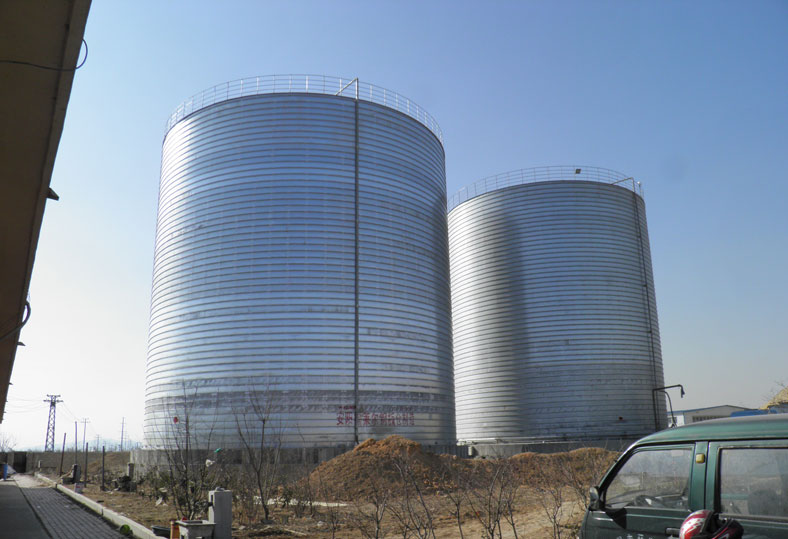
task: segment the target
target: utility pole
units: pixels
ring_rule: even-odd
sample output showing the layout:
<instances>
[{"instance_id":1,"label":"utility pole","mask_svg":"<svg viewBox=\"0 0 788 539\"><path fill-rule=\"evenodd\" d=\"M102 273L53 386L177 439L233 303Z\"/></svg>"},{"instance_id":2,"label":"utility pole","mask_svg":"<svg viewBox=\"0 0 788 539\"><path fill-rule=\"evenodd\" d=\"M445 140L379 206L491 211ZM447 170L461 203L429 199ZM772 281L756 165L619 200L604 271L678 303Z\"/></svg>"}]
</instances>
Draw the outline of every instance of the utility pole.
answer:
<instances>
[{"instance_id":1,"label":"utility pole","mask_svg":"<svg viewBox=\"0 0 788 539\"><path fill-rule=\"evenodd\" d=\"M88 451L88 447L86 443L86 426L89 421L87 417L80 420L83 424L83 439L82 446L85 452L84 459L85 465L82 475L83 479L84 477L83 483L87 483L87 467Z\"/></svg>"},{"instance_id":2,"label":"utility pole","mask_svg":"<svg viewBox=\"0 0 788 539\"><path fill-rule=\"evenodd\" d=\"M125 426L125 417L123 417L122 420L121 432L120 445L120 450L122 453L123 449L124 436Z\"/></svg>"},{"instance_id":3,"label":"utility pole","mask_svg":"<svg viewBox=\"0 0 788 539\"><path fill-rule=\"evenodd\" d=\"M64 433L63 442L61 453L61 458L60 462L59 475L62 476L63 474L63 466L65 450L66 440L66 433Z\"/></svg>"},{"instance_id":4,"label":"utility pole","mask_svg":"<svg viewBox=\"0 0 788 539\"><path fill-rule=\"evenodd\" d=\"M84 418L80 420L83 424L83 437L82 448L86 447L86 426L89 421L89 419L88 418Z\"/></svg>"},{"instance_id":5,"label":"utility pole","mask_svg":"<svg viewBox=\"0 0 788 539\"><path fill-rule=\"evenodd\" d=\"M43 401L50 404L46 437L45 444L45 452L54 452L55 436L55 428L56 404L64 401L59 399L60 395L54 395L48 394L47 398Z\"/></svg>"}]
</instances>

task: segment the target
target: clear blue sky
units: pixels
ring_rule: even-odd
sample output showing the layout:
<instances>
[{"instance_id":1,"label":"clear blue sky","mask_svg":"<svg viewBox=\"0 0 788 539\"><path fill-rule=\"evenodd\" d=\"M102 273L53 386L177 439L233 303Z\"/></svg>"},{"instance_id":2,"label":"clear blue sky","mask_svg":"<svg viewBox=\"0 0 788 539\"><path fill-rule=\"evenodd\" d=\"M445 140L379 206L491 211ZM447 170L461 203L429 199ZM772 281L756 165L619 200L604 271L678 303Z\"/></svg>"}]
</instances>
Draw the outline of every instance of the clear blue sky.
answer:
<instances>
[{"instance_id":1,"label":"clear blue sky","mask_svg":"<svg viewBox=\"0 0 788 539\"><path fill-rule=\"evenodd\" d=\"M118 438L123 416L133 437L141 440L149 303L161 145L166 119L181 101L211 85L242 77L280 73L310 73L354 77L394 90L418 102L437 119L444 131L449 194L485 176L530 166L568 164L603 166L634 176L644 184L652 249L666 383L684 383L688 396L672 403L677 409L719 404L758 406L788 378L788 248L788 216L788 3L783 1L607 2L462 2L372 1L316 2L115 1L94 0L85 36L91 50L85 66L77 72L52 182L61 199L47 205L30 293L33 315L21 338L28 345L18 351L5 422L0 426L23 446L43 444L46 424L45 393L61 393L66 406L59 408L56 440L72 430L74 417L90 417L86 438Z\"/></svg>"}]
</instances>

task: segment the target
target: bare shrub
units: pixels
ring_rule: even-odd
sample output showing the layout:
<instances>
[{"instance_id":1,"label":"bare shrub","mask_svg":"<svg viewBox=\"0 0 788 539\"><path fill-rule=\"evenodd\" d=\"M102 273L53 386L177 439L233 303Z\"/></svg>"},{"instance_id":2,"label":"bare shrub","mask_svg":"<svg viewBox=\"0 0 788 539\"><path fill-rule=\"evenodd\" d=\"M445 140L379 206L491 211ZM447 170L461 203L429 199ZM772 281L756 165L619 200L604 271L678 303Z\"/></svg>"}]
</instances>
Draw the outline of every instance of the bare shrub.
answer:
<instances>
[{"instance_id":1,"label":"bare shrub","mask_svg":"<svg viewBox=\"0 0 788 539\"><path fill-rule=\"evenodd\" d=\"M295 516L299 518L307 514L314 517L316 513L314 486L311 481L308 473L291 478L282 488L282 500L283 506L289 506L293 511Z\"/></svg>"},{"instance_id":2,"label":"bare shrub","mask_svg":"<svg viewBox=\"0 0 788 539\"><path fill-rule=\"evenodd\" d=\"M229 477L227 484L233 493L233 511L239 523L248 526L259 522L263 514L256 482L252 479L252 474L244 471L242 465L236 465L234 471Z\"/></svg>"},{"instance_id":3,"label":"bare shrub","mask_svg":"<svg viewBox=\"0 0 788 539\"><path fill-rule=\"evenodd\" d=\"M584 509L589 503L589 489L597 483L603 474L616 458L616 453L599 448L583 448L564 453L533 456L539 463L532 466L532 479L536 490L539 495L539 502L551 526L553 538L572 537L579 531L580 522L577 516L578 509Z\"/></svg>"},{"instance_id":4,"label":"bare shrub","mask_svg":"<svg viewBox=\"0 0 788 539\"><path fill-rule=\"evenodd\" d=\"M561 539L564 535L564 529L567 523L565 511L563 509L565 498L564 492L566 488L562 481L560 481L555 469L547 461L544 466L537 466L535 469L536 480L535 489L538 494L538 501L545 515L551 526L552 535L553 539Z\"/></svg>"},{"instance_id":5,"label":"bare shrub","mask_svg":"<svg viewBox=\"0 0 788 539\"><path fill-rule=\"evenodd\" d=\"M168 415L174 419L168 425L168 432L162 438L165 442L162 449L167 461L167 469L160 473L160 478L179 516L188 519L193 519L207 510L207 492L216 486L215 471L212 467L213 462L209 457L213 456L211 449L215 423L215 413L212 421L200 421L200 429L195 429L191 419L198 400L197 394L188 394L185 384L182 398L172 400L168 409Z\"/></svg>"},{"instance_id":6,"label":"bare shrub","mask_svg":"<svg viewBox=\"0 0 788 539\"><path fill-rule=\"evenodd\" d=\"M602 476L617 458L618 453L599 448L585 448L569 452L560 459L557 468L559 480L571 489L577 501L585 508L589 503L589 491L591 487L597 485Z\"/></svg>"},{"instance_id":7,"label":"bare shrub","mask_svg":"<svg viewBox=\"0 0 788 539\"><path fill-rule=\"evenodd\" d=\"M317 476L316 496L320 499L325 500L322 509L321 517L325 518L332 539L334 539L338 530L342 523L342 513L340 509L340 504L332 501L336 498L336 493L333 492L323 483L321 474L318 471Z\"/></svg>"},{"instance_id":8,"label":"bare shrub","mask_svg":"<svg viewBox=\"0 0 788 539\"><path fill-rule=\"evenodd\" d=\"M384 531L383 520L388 510L391 497L391 490L382 481L372 479L371 490L367 504L358 500L355 504L355 509L350 516L350 522L353 527L360 532L365 539L381 539L385 535Z\"/></svg>"},{"instance_id":9,"label":"bare shrub","mask_svg":"<svg viewBox=\"0 0 788 539\"><path fill-rule=\"evenodd\" d=\"M514 538L518 539L518 535L515 518L515 513L518 507L518 495L520 488L520 484L515 464L510 460L506 460L508 469L506 472L509 480L502 484L503 517L510 526Z\"/></svg>"},{"instance_id":10,"label":"bare shrub","mask_svg":"<svg viewBox=\"0 0 788 539\"><path fill-rule=\"evenodd\" d=\"M467 492L467 501L474 515L482 528L482 538L487 539L501 538L503 534L501 526L502 519L508 521L516 537L517 533L514 518L514 510L516 497L519 485L515 467L510 459L498 458L488 461L486 473L478 475L471 488Z\"/></svg>"},{"instance_id":11,"label":"bare shrub","mask_svg":"<svg viewBox=\"0 0 788 539\"><path fill-rule=\"evenodd\" d=\"M448 511L455 521L457 526L460 539L464 539L463 525L463 508L465 504L470 481L470 474L465 471L465 467L460 464L458 457L454 457L450 460L445 462L440 481L441 485L441 489L445 494L449 502Z\"/></svg>"},{"instance_id":12,"label":"bare shrub","mask_svg":"<svg viewBox=\"0 0 788 539\"><path fill-rule=\"evenodd\" d=\"M403 453L396 458L394 464L402 481L402 488L399 496L391 505L391 513L403 538L416 537L422 539L435 538L433 515L435 508L432 504L427 502L419 481L415 473L408 453Z\"/></svg>"}]
</instances>

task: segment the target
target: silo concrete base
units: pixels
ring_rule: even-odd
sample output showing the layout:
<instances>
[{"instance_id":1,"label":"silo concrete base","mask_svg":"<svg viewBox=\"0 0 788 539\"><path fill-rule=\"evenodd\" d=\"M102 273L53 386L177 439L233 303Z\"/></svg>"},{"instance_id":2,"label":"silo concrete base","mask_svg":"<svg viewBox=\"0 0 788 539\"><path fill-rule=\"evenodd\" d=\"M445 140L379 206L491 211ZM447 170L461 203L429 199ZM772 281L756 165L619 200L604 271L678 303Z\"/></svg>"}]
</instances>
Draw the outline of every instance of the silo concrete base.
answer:
<instances>
[{"instance_id":1,"label":"silo concrete base","mask_svg":"<svg viewBox=\"0 0 788 539\"><path fill-rule=\"evenodd\" d=\"M579 440L569 441L544 441L510 442L470 443L459 446L461 450L459 455L474 458L506 458L518 454L527 452L540 453L557 453L571 451L575 449L594 447L602 448L611 451L622 452L639 438L616 438L613 439Z\"/></svg>"}]
</instances>

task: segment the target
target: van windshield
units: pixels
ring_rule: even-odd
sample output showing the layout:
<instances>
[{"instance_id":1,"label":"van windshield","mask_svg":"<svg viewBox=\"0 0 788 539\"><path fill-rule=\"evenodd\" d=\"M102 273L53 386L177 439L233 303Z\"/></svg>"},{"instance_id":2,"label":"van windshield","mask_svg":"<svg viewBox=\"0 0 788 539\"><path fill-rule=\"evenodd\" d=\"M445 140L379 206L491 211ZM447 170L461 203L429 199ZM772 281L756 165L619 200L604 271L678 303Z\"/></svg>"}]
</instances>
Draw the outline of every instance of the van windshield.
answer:
<instances>
[{"instance_id":1,"label":"van windshield","mask_svg":"<svg viewBox=\"0 0 788 539\"><path fill-rule=\"evenodd\" d=\"M633 454L619 470L606 489L605 500L606 507L619 508L630 506L679 509L688 510L688 499L690 472L692 463L692 447L673 448L639 450Z\"/></svg>"}]
</instances>

